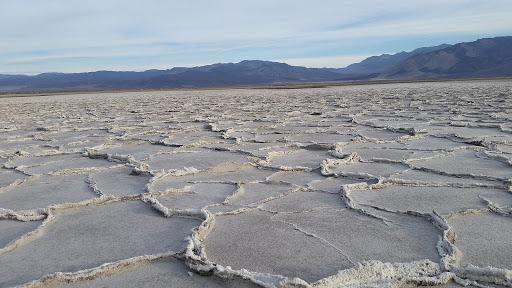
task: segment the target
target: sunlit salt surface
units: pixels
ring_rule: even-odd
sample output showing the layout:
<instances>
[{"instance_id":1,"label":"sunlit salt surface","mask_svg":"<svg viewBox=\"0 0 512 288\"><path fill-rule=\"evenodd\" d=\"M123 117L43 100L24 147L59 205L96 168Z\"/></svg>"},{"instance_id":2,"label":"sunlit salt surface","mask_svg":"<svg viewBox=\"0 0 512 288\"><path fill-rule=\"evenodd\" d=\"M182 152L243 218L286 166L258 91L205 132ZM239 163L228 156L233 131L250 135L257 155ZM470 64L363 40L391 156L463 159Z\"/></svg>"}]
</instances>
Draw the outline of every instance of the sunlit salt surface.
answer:
<instances>
[{"instance_id":1,"label":"sunlit salt surface","mask_svg":"<svg viewBox=\"0 0 512 288\"><path fill-rule=\"evenodd\" d=\"M301 89L247 89L84 94L0 99L0 287L410 287L512 286L512 80L371 85Z\"/></svg>"}]
</instances>

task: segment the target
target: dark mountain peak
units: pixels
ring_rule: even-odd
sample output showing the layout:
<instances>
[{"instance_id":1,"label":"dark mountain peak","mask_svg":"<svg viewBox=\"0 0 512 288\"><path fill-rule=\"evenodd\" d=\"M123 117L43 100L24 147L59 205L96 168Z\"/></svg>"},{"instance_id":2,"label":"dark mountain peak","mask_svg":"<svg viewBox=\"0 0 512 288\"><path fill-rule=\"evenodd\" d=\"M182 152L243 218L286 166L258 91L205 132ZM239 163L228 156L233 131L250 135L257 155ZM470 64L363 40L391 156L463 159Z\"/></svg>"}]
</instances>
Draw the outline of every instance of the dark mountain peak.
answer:
<instances>
[{"instance_id":1,"label":"dark mountain peak","mask_svg":"<svg viewBox=\"0 0 512 288\"><path fill-rule=\"evenodd\" d=\"M57 72L44 72L46 73L41 73L35 76L42 76L46 77L47 76L57 76L62 75L67 73Z\"/></svg>"},{"instance_id":2,"label":"dark mountain peak","mask_svg":"<svg viewBox=\"0 0 512 288\"><path fill-rule=\"evenodd\" d=\"M434 51L445 48L451 46L446 44L430 47L424 47L418 48L410 52L406 52L404 51L393 54L383 54L379 56L373 56L369 57L358 63L352 64L344 68L337 69L338 74L339 73L361 75L365 75L384 72L386 70L411 56L421 53L424 53Z\"/></svg>"},{"instance_id":3,"label":"dark mountain peak","mask_svg":"<svg viewBox=\"0 0 512 288\"><path fill-rule=\"evenodd\" d=\"M293 67L292 66L286 63L270 61L260 60L244 60L234 65L238 65L237 64L242 66L255 67L274 66L291 67Z\"/></svg>"},{"instance_id":4,"label":"dark mountain peak","mask_svg":"<svg viewBox=\"0 0 512 288\"><path fill-rule=\"evenodd\" d=\"M512 36L488 38L479 39L473 42L465 42L450 46L443 49L417 54L403 61L381 73L380 78L395 79L422 79L445 78L471 78L494 77L501 77L512 76Z\"/></svg>"}]
</instances>

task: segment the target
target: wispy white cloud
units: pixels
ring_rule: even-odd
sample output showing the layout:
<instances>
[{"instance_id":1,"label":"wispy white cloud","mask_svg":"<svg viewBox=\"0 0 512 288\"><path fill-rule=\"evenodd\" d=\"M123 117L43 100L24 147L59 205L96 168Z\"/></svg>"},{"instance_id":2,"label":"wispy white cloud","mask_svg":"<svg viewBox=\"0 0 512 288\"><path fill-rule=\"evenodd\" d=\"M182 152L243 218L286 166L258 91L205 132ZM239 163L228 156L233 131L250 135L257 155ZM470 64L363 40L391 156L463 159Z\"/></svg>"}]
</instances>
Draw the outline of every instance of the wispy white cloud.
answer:
<instances>
[{"instance_id":1,"label":"wispy white cloud","mask_svg":"<svg viewBox=\"0 0 512 288\"><path fill-rule=\"evenodd\" d=\"M110 0L94 0L88 1L66 0L33 1L27 0L1 0L0 5L0 25L7 29L0 29L0 65L23 65L26 70L30 64L37 65L33 69L53 70L51 64L60 62L60 68L65 66L65 61L73 61L73 65L80 65L78 58L103 59L103 64L130 57L141 66L145 57L160 57L160 61L169 61L168 65L187 63L203 63L207 61L236 61L244 59L306 59L336 57L340 58L377 52L398 51L405 49L398 47L407 41L413 42L419 39L476 39L485 36L512 34L512 1L506 0L475 1L471 0L450 0L411 1L387 0L350 1L328 0L319 1L273 0L248 1L228 0L211 1L207 0L185 1L148 0L144 1ZM156 60L148 61L148 65L155 65ZM372 45L373 50L369 52L368 45ZM415 43L408 46L420 45Z\"/></svg>"}]
</instances>

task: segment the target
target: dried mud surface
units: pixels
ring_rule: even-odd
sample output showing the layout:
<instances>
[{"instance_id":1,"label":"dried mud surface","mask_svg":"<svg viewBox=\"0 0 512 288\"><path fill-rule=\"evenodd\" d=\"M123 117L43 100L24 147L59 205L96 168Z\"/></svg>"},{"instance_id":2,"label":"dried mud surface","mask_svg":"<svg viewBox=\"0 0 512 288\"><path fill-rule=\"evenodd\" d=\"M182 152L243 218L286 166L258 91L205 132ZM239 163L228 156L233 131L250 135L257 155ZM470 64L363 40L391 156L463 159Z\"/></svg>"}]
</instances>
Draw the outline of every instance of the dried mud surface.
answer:
<instances>
[{"instance_id":1,"label":"dried mud surface","mask_svg":"<svg viewBox=\"0 0 512 288\"><path fill-rule=\"evenodd\" d=\"M512 118L512 80L467 82L423 83L327 87L311 89L204 90L62 95L0 99L0 287L91 287L103 286L231 287L512 287Z\"/></svg>"}]
</instances>

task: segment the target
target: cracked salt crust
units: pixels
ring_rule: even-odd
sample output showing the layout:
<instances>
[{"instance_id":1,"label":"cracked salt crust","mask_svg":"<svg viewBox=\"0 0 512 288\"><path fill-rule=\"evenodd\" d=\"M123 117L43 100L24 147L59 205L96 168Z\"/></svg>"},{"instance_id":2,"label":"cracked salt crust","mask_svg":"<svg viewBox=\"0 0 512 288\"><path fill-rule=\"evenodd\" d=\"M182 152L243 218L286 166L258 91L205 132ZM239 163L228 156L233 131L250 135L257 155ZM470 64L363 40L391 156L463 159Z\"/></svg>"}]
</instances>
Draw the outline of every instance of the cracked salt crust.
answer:
<instances>
[{"instance_id":1,"label":"cracked salt crust","mask_svg":"<svg viewBox=\"0 0 512 288\"><path fill-rule=\"evenodd\" d=\"M3 98L0 107L0 286L28 287L154 286L189 287L422 287L498 286L512 287L509 246L512 236L512 81L494 81L392 84L284 90L221 90L109 93L13 98Z\"/></svg>"}]
</instances>

